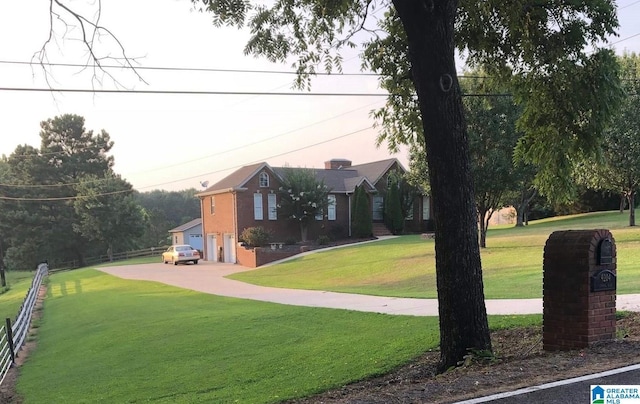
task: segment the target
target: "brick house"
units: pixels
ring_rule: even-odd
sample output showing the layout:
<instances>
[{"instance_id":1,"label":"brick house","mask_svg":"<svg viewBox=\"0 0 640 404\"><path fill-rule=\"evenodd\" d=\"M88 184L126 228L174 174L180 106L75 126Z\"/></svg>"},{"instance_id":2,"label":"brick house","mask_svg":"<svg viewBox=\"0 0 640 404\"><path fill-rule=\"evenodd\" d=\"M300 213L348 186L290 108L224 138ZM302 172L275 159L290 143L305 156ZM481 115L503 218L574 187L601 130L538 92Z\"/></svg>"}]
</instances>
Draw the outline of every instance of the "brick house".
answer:
<instances>
[{"instance_id":1,"label":"brick house","mask_svg":"<svg viewBox=\"0 0 640 404\"><path fill-rule=\"evenodd\" d=\"M202 229L204 240L204 259L211 261L237 263L238 237L245 228L260 226L266 229L271 233L273 241L283 242L300 239L300 229L296 223L278 216L278 193L285 168L279 167L272 167L265 162L242 167L197 195L201 201ZM383 224L384 193L387 187L387 178L392 171L406 171L397 159L393 158L359 165L352 165L351 161L343 159L335 159L325 162L325 169L313 169L318 180L322 180L330 190L328 197L330 205L326 213L308 226L308 240L316 240L321 234L336 238L348 238L351 234L351 200L356 187L361 185L367 191L374 224L374 236L376 231L386 231ZM406 220L405 229L410 232L421 232L431 230L432 226L430 200L428 196L416 198L413 204L413 211Z\"/></svg>"}]
</instances>

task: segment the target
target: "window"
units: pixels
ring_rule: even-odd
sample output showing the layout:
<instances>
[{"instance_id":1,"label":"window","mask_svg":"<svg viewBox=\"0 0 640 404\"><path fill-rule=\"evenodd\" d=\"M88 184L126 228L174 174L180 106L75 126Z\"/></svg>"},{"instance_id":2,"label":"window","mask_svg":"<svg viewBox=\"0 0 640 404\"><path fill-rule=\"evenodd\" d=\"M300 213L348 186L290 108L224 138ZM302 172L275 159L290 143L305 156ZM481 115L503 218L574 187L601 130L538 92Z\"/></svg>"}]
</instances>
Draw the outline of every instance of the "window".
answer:
<instances>
[{"instance_id":1,"label":"window","mask_svg":"<svg viewBox=\"0 0 640 404\"><path fill-rule=\"evenodd\" d=\"M431 219L430 214L430 197L428 196L423 196L422 205L422 220L429 220Z\"/></svg>"},{"instance_id":2,"label":"window","mask_svg":"<svg viewBox=\"0 0 640 404\"><path fill-rule=\"evenodd\" d=\"M259 186L262 187L269 187L269 176L266 172L262 172L259 176Z\"/></svg>"},{"instance_id":3,"label":"window","mask_svg":"<svg viewBox=\"0 0 640 404\"><path fill-rule=\"evenodd\" d=\"M254 219L257 220L263 220L263 203L262 194L258 193L254 193Z\"/></svg>"},{"instance_id":4,"label":"window","mask_svg":"<svg viewBox=\"0 0 640 404\"><path fill-rule=\"evenodd\" d=\"M216 197L212 196L210 202L210 214L213 215L215 214L215 198Z\"/></svg>"},{"instance_id":5,"label":"window","mask_svg":"<svg viewBox=\"0 0 640 404\"><path fill-rule=\"evenodd\" d=\"M409 207L406 218L404 219L408 221L413 220L414 216L414 201L412 201Z\"/></svg>"},{"instance_id":6,"label":"window","mask_svg":"<svg viewBox=\"0 0 640 404\"><path fill-rule=\"evenodd\" d=\"M328 205L327 214L328 220L336 220L336 196L334 195L328 195Z\"/></svg>"},{"instance_id":7,"label":"window","mask_svg":"<svg viewBox=\"0 0 640 404\"><path fill-rule=\"evenodd\" d=\"M268 219L271 220L277 220L276 194L272 193L268 194Z\"/></svg>"},{"instance_id":8,"label":"window","mask_svg":"<svg viewBox=\"0 0 640 404\"><path fill-rule=\"evenodd\" d=\"M315 219L319 221L323 220L323 217L324 213L322 209L319 209L315 216Z\"/></svg>"}]
</instances>

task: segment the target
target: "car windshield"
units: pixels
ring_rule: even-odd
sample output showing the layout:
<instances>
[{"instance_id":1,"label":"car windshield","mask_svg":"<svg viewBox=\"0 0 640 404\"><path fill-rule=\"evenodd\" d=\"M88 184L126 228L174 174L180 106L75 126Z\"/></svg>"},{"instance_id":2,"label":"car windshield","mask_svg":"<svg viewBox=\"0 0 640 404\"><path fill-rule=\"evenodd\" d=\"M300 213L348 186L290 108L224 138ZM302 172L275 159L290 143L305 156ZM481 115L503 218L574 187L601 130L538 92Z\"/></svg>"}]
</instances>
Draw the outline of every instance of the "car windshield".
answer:
<instances>
[{"instance_id":1,"label":"car windshield","mask_svg":"<svg viewBox=\"0 0 640 404\"><path fill-rule=\"evenodd\" d=\"M175 250L180 251L190 251L193 249L189 246L179 246L175 248L177 249Z\"/></svg>"}]
</instances>

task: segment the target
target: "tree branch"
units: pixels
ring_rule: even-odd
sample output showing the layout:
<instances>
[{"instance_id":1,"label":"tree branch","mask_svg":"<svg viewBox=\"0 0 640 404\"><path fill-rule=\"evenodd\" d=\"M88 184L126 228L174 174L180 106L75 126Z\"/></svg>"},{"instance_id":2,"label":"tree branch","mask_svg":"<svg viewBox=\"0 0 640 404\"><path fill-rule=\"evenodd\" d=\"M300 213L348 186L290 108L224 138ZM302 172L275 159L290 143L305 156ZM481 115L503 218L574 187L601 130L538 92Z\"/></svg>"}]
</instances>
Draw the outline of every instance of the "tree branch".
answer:
<instances>
[{"instance_id":1,"label":"tree branch","mask_svg":"<svg viewBox=\"0 0 640 404\"><path fill-rule=\"evenodd\" d=\"M103 77L108 77L117 88L127 88L102 65L105 60L117 62L122 68L129 69L139 81L148 84L133 65L137 58L128 56L124 46L117 36L109 29L101 24L102 10L102 0L97 0L97 11L93 17L89 18L67 5L61 0L49 0L49 34L39 51L35 52L32 58L32 62L36 61L41 67L44 73L47 84L51 87L50 82L51 74L47 69L47 62L49 62L48 49L56 37L56 29L55 24L57 20L64 25L64 30L60 36L64 39L77 40L81 42L88 55L84 67L81 71L89 68L93 68L92 81L92 89L97 84L103 87ZM98 47L100 39L103 35L116 43L119 56L113 56L109 53L105 56L101 56ZM70 27L79 28L81 33L79 38L69 38L71 32Z\"/></svg>"}]
</instances>

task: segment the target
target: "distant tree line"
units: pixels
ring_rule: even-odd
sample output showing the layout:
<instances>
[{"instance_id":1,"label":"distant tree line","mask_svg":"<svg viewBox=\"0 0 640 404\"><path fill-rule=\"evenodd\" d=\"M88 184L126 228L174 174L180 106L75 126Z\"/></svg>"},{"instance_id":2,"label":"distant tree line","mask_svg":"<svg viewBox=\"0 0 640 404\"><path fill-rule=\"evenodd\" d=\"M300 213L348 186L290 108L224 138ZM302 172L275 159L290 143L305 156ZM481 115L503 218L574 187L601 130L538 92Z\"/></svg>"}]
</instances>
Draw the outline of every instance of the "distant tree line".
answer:
<instances>
[{"instance_id":1,"label":"distant tree line","mask_svg":"<svg viewBox=\"0 0 640 404\"><path fill-rule=\"evenodd\" d=\"M103 130L98 133L84 129L84 117L66 114L41 122L40 148L21 144L9 155L0 157L0 264L9 269L34 269L37 263L46 260L53 264L72 261L82 264L86 258L129 250L170 245L168 230L200 216L200 205L193 189L178 192L156 191L141 193L134 190L131 184L113 171L114 159L109 153L114 144L107 132Z\"/></svg>"}]
</instances>

